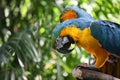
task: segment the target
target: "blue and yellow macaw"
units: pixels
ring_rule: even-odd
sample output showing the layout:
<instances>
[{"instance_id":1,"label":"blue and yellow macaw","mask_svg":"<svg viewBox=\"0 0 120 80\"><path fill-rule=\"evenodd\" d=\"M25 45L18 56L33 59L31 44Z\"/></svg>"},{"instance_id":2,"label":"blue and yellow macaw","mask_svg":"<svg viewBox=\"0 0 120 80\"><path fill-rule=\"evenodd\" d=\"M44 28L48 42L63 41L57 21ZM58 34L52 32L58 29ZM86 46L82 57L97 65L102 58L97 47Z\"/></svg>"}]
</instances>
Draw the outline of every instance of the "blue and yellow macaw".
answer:
<instances>
[{"instance_id":1,"label":"blue and yellow macaw","mask_svg":"<svg viewBox=\"0 0 120 80\"><path fill-rule=\"evenodd\" d=\"M74 49L69 49L71 44L76 43L78 46L82 47L95 57L96 60L95 65L97 68L101 68L105 63L111 55L115 57L120 58L120 25L113 22L108 21L104 20L94 20L91 15L87 13L81 9L74 7L67 7L60 17L60 19L61 23L54 28L53 33L52 35L54 40L55 40L54 47L58 51L62 53L68 53L72 51Z\"/></svg>"}]
</instances>

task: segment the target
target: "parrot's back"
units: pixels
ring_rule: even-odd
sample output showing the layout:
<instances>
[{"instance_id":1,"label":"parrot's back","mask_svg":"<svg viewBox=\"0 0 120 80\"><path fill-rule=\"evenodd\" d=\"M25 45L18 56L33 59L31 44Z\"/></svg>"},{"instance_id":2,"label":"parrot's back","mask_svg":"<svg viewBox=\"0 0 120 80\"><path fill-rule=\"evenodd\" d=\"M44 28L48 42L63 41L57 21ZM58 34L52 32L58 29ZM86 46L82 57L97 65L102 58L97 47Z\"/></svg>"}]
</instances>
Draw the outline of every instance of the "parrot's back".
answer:
<instances>
[{"instance_id":1,"label":"parrot's back","mask_svg":"<svg viewBox=\"0 0 120 80\"><path fill-rule=\"evenodd\" d=\"M110 52L110 53L120 56L120 25L109 21L103 20L99 20L94 22L91 24L91 32L94 37L99 41L103 48Z\"/></svg>"}]
</instances>

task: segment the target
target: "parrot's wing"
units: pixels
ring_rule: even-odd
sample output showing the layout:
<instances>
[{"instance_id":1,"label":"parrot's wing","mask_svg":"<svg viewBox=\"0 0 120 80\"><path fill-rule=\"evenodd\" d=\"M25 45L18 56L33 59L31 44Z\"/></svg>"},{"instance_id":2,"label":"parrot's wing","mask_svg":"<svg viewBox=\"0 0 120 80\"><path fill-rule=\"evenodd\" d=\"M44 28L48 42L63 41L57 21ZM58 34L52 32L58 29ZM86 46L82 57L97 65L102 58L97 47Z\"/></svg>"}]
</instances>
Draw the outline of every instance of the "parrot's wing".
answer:
<instances>
[{"instance_id":1,"label":"parrot's wing","mask_svg":"<svg viewBox=\"0 0 120 80\"><path fill-rule=\"evenodd\" d=\"M120 25L116 23L108 21L103 20L100 20L92 22L90 27L92 36L98 40L104 49L105 49L110 52L120 56Z\"/></svg>"}]
</instances>

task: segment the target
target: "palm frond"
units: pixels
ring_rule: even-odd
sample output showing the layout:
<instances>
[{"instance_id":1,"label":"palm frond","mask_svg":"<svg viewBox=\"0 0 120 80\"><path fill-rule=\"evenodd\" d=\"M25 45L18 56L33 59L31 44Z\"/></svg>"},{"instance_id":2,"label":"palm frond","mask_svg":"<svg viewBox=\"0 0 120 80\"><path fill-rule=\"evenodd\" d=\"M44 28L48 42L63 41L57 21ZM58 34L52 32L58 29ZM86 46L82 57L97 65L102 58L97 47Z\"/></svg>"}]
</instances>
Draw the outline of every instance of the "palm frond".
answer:
<instances>
[{"instance_id":1,"label":"palm frond","mask_svg":"<svg viewBox=\"0 0 120 80\"><path fill-rule=\"evenodd\" d=\"M25 31L23 32L19 32L12 36L6 43L1 46L0 51L0 73L4 73L3 72L7 75L6 76L8 75L12 77L13 76L14 78L14 73L17 73L15 72L17 71L22 72L23 69L24 71L24 67L31 65L35 62L39 62L40 60L39 55L35 47L32 42L31 36L26 32ZM13 74L10 75L9 72L10 70L10 74L12 72ZM2 76L1 74L0 78Z\"/></svg>"}]
</instances>

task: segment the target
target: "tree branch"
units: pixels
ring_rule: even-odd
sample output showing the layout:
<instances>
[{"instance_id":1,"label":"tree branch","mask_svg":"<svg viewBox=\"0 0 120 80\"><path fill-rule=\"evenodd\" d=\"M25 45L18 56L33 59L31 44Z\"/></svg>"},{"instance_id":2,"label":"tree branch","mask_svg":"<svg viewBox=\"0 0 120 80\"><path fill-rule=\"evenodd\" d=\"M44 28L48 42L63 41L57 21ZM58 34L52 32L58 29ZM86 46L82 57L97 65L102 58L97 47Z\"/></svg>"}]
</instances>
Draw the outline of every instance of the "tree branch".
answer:
<instances>
[{"instance_id":1,"label":"tree branch","mask_svg":"<svg viewBox=\"0 0 120 80\"><path fill-rule=\"evenodd\" d=\"M120 79L117 78L107 74L101 73L103 72L98 72L96 71L83 68L76 68L78 69L74 69L73 72L73 77L74 77L81 80L120 80Z\"/></svg>"}]
</instances>

